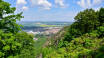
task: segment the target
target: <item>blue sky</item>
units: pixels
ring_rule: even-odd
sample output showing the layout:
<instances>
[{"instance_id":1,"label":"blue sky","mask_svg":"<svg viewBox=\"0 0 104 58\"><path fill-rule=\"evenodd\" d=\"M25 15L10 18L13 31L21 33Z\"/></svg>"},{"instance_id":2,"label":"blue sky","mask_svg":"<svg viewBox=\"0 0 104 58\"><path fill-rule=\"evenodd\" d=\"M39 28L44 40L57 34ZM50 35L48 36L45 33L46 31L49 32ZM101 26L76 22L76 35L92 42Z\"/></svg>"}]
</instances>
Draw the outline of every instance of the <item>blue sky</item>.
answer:
<instances>
[{"instance_id":1,"label":"blue sky","mask_svg":"<svg viewBox=\"0 0 104 58\"><path fill-rule=\"evenodd\" d=\"M23 17L22 21L70 21L70 22L74 21L74 18L77 13L87 8L92 8L96 10L99 10L100 7L104 7L104 0L3 0L10 3L11 5L11 7L15 7L17 8L16 13L23 12L24 19Z\"/></svg>"}]
</instances>

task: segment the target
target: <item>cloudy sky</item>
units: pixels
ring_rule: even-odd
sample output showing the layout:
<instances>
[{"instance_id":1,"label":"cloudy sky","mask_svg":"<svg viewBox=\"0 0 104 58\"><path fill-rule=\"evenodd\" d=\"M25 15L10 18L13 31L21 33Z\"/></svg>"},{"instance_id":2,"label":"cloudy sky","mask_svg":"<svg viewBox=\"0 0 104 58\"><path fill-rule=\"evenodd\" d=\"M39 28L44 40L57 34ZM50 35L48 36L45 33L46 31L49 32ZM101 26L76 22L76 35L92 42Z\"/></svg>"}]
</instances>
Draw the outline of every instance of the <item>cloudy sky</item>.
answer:
<instances>
[{"instance_id":1,"label":"cloudy sky","mask_svg":"<svg viewBox=\"0 0 104 58\"><path fill-rule=\"evenodd\" d=\"M92 8L96 10L99 10L100 7L104 7L104 0L3 0L9 2L11 5L11 7L15 7L17 8L16 13L21 12L22 10L24 18L23 17L22 21L74 21L74 17L78 12L83 10L87 8Z\"/></svg>"}]
</instances>

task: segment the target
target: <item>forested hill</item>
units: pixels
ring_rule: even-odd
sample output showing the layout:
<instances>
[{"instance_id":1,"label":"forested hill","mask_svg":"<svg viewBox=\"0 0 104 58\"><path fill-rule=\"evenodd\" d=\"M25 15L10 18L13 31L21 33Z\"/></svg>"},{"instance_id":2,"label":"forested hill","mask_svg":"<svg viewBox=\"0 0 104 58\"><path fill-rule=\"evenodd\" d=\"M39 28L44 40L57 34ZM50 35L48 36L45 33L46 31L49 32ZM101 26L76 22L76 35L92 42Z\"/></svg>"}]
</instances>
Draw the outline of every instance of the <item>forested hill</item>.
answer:
<instances>
[{"instance_id":1,"label":"forested hill","mask_svg":"<svg viewBox=\"0 0 104 58\"><path fill-rule=\"evenodd\" d=\"M0 58L104 58L104 8L101 8L97 11L96 11L92 9L87 9L78 13L75 17L75 22L69 26L64 27L62 30L52 37L47 40L45 39L40 42L41 40L37 41L37 43L34 39L33 40L34 36L33 34L29 34L21 30L21 25L18 25L17 21L20 21L22 17L23 19L22 12L17 14L15 14L15 12L16 8L10 6L12 5L2 0L0 0ZM47 45L43 47L44 42L46 42L49 41ZM35 44L36 43L38 44ZM42 46L39 46L40 45Z\"/></svg>"},{"instance_id":2,"label":"forested hill","mask_svg":"<svg viewBox=\"0 0 104 58\"><path fill-rule=\"evenodd\" d=\"M63 30L60 31L56 36L52 37L51 44L45 48L44 47L42 54L43 52L43 57L48 58L104 58L104 8L100 8L100 10L96 11L92 9L87 9L78 13L75 17L75 22L70 26L64 27Z\"/></svg>"}]
</instances>

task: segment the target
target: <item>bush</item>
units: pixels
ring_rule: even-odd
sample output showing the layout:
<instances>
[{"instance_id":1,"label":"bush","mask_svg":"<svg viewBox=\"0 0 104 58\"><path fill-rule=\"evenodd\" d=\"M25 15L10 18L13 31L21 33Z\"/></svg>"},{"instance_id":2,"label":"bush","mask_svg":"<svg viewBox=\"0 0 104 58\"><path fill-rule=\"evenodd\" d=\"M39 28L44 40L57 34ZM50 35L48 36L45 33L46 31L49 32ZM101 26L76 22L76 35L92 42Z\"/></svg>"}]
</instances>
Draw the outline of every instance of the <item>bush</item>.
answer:
<instances>
[{"instance_id":1,"label":"bush","mask_svg":"<svg viewBox=\"0 0 104 58\"><path fill-rule=\"evenodd\" d=\"M104 37L104 26L100 26L99 28L98 26L98 30L99 38Z\"/></svg>"},{"instance_id":2,"label":"bush","mask_svg":"<svg viewBox=\"0 0 104 58\"><path fill-rule=\"evenodd\" d=\"M26 34L28 33L22 32L18 33L15 35L14 35L11 33L4 33L1 29L0 32L0 58L6 57L4 58L6 58L10 56L14 56L12 57L19 55L21 55L23 57L27 55L29 57L34 56L34 45L33 36ZM20 58L20 57L19 56L19 58Z\"/></svg>"}]
</instances>

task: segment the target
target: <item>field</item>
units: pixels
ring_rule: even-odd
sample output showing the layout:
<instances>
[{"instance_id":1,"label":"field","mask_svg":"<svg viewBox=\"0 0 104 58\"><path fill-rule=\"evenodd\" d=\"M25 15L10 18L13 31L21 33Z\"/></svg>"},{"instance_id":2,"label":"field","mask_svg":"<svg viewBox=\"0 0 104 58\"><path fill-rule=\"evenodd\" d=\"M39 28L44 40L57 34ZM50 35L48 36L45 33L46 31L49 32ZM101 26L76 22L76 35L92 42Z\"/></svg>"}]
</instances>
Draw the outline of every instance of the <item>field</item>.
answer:
<instances>
[{"instance_id":1,"label":"field","mask_svg":"<svg viewBox=\"0 0 104 58\"><path fill-rule=\"evenodd\" d=\"M72 22L19 22L19 24L22 24L24 26L31 26L44 27L53 27L64 26L72 24Z\"/></svg>"},{"instance_id":2,"label":"field","mask_svg":"<svg viewBox=\"0 0 104 58\"><path fill-rule=\"evenodd\" d=\"M25 32L31 31L35 31L33 32L40 31L44 31L45 28L56 27L61 27L70 25L74 22L20 22L18 23L24 26L20 28L23 28L21 29L27 31Z\"/></svg>"}]
</instances>

